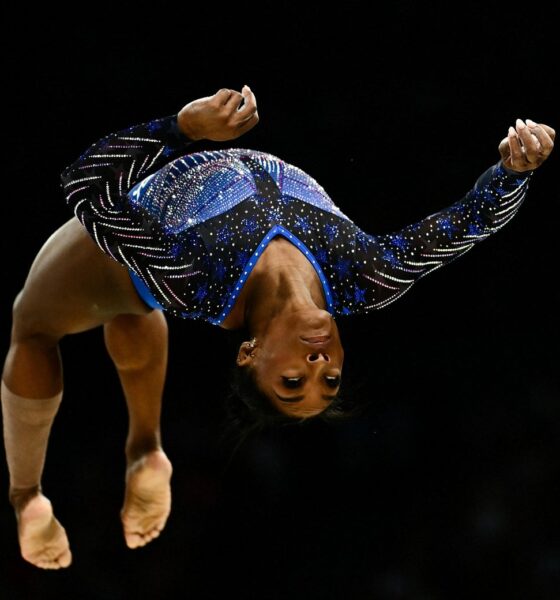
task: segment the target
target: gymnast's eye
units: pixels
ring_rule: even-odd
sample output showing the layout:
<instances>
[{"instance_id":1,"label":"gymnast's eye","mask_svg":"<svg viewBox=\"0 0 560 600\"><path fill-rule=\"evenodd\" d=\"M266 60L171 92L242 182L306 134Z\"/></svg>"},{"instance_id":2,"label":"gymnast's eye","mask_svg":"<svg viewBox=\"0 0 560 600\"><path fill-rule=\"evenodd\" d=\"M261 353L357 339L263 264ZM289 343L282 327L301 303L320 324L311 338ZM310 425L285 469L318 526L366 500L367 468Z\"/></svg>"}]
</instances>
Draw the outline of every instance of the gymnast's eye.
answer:
<instances>
[{"instance_id":1,"label":"gymnast's eye","mask_svg":"<svg viewBox=\"0 0 560 600\"><path fill-rule=\"evenodd\" d=\"M332 388L337 388L340 383L340 377L338 376L326 376L326 381L328 386Z\"/></svg>"},{"instance_id":2,"label":"gymnast's eye","mask_svg":"<svg viewBox=\"0 0 560 600\"><path fill-rule=\"evenodd\" d=\"M290 389L296 388L300 386L301 384L301 379L303 378L286 377L282 377L283 383L284 386Z\"/></svg>"}]
</instances>

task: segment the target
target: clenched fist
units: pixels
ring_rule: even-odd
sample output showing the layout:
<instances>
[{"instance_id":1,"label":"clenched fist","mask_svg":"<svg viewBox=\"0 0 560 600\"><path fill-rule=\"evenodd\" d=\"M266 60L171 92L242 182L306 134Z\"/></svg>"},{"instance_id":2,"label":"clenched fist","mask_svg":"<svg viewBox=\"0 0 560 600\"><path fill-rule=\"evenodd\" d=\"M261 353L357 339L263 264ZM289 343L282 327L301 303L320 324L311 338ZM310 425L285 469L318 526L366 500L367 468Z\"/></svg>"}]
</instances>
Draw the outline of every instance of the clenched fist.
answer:
<instances>
[{"instance_id":1,"label":"clenched fist","mask_svg":"<svg viewBox=\"0 0 560 600\"><path fill-rule=\"evenodd\" d=\"M552 151L554 144L555 130L544 124L538 124L529 119L524 123L521 119L517 119L515 128L509 127L508 136L499 143L499 150L504 166L514 171L521 172L533 170L540 166L548 157Z\"/></svg>"},{"instance_id":2,"label":"clenched fist","mask_svg":"<svg viewBox=\"0 0 560 600\"><path fill-rule=\"evenodd\" d=\"M257 109L255 96L246 84L241 93L236 91L225 88L221 89L212 96L204 97L190 102L179 111L177 119L178 125L182 132L193 141L204 139L215 141L224 141L234 139L242 135L256 125L259 119ZM240 106L243 99L245 104Z\"/></svg>"}]
</instances>

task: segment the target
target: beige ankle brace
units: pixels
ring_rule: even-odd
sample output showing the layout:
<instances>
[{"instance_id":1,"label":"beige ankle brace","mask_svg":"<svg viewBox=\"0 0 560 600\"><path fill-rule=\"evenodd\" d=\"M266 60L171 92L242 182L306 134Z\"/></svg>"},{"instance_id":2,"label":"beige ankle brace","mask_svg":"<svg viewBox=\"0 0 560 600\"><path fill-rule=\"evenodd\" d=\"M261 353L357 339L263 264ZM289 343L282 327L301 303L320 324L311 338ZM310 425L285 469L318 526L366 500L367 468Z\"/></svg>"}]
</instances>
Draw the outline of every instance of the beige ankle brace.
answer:
<instances>
[{"instance_id":1,"label":"beige ankle brace","mask_svg":"<svg viewBox=\"0 0 560 600\"><path fill-rule=\"evenodd\" d=\"M39 486L44 465L49 435L52 423L60 405L63 391L51 398L39 399L30 399L19 396L10 391L2 379L1 386L1 398L3 421L4 442L10 477L10 489L26 489Z\"/></svg>"}]
</instances>

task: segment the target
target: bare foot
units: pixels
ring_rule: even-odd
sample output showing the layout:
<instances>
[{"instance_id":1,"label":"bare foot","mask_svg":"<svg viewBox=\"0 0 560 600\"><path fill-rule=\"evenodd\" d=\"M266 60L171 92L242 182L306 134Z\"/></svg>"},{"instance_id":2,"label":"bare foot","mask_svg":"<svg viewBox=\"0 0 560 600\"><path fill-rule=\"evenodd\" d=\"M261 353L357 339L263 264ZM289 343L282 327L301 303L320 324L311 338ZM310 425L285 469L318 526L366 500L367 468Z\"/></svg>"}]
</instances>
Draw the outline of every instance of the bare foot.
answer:
<instances>
[{"instance_id":1,"label":"bare foot","mask_svg":"<svg viewBox=\"0 0 560 600\"><path fill-rule=\"evenodd\" d=\"M19 540L22 555L24 559L36 566L45 569L57 569L68 567L72 561L72 556L69 548L69 544L65 529L54 516L51 501L40 493L31 499L17 515Z\"/></svg>"},{"instance_id":2,"label":"bare foot","mask_svg":"<svg viewBox=\"0 0 560 600\"><path fill-rule=\"evenodd\" d=\"M164 527L170 512L171 504L171 498L170 481L172 473L172 464L162 450L156 450L148 453L128 466L126 476L126 488L124 504L121 513L126 543L129 548L135 548L143 546L159 536Z\"/></svg>"}]
</instances>

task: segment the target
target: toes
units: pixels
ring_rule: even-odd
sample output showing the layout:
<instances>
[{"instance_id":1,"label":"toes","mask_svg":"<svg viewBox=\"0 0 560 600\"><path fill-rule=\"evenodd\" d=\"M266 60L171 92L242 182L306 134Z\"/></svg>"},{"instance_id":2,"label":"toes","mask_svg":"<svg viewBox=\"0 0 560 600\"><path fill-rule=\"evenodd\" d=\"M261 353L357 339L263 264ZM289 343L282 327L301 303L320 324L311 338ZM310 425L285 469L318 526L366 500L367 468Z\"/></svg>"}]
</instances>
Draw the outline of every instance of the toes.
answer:
<instances>
[{"instance_id":1,"label":"toes","mask_svg":"<svg viewBox=\"0 0 560 600\"><path fill-rule=\"evenodd\" d=\"M137 533L125 533L125 537L126 543L129 548L136 548L144 545L143 540L141 535Z\"/></svg>"},{"instance_id":2,"label":"toes","mask_svg":"<svg viewBox=\"0 0 560 600\"><path fill-rule=\"evenodd\" d=\"M29 562L40 568L53 570L54 569L67 568L72 563L72 555L70 549L65 549L61 554L52 558L48 556L49 553L41 558L37 558L23 557Z\"/></svg>"},{"instance_id":3,"label":"toes","mask_svg":"<svg viewBox=\"0 0 560 600\"><path fill-rule=\"evenodd\" d=\"M135 548L144 546L154 539L160 536L162 530L158 528L153 529L145 533L133 532L125 532L125 538L128 548Z\"/></svg>"},{"instance_id":4,"label":"toes","mask_svg":"<svg viewBox=\"0 0 560 600\"><path fill-rule=\"evenodd\" d=\"M58 558L58 562L62 568L66 568L67 567L71 564L72 560L72 556L70 550L67 550L62 553L62 555Z\"/></svg>"},{"instance_id":5,"label":"toes","mask_svg":"<svg viewBox=\"0 0 560 600\"><path fill-rule=\"evenodd\" d=\"M154 529L146 534L145 536L146 542L152 541L152 540L156 538L160 535L160 531L156 529Z\"/></svg>"}]
</instances>

